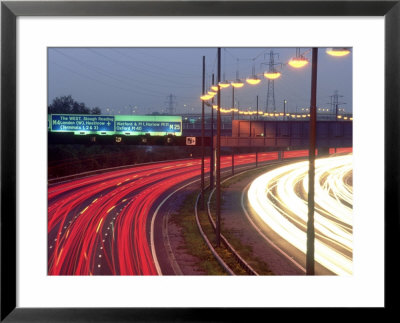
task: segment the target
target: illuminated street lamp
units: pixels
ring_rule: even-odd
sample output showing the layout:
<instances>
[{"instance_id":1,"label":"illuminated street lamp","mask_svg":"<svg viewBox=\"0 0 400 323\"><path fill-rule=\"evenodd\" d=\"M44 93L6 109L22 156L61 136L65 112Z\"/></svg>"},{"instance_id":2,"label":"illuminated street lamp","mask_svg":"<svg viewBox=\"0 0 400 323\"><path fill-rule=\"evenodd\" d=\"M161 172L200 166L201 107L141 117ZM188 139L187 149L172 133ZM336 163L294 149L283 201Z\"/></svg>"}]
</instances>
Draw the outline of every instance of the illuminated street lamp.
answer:
<instances>
[{"instance_id":1,"label":"illuminated street lamp","mask_svg":"<svg viewBox=\"0 0 400 323\"><path fill-rule=\"evenodd\" d=\"M302 55L300 53L300 48L296 48L296 56L290 59L291 60L287 63L294 68L301 68L307 65L308 64L308 60Z\"/></svg>"},{"instance_id":2,"label":"illuminated street lamp","mask_svg":"<svg viewBox=\"0 0 400 323\"><path fill-rule=\"evenodd\" d=\"M283 108L283 114L285 120L286 118L286 107L287 101L285 98L283 102L284 103Z\"/></svg>"},{"instance_id":3,"label":"illuminated street lamp","mask_svg":"<svg viewBox=\"0 0 400 323\"><path fill-rule=\"evenodd\" d=\"M308 60L302 57L294 57L287 63L291 66L295 68L301 68L307 65L308 64Z\"/></svg>"},{"instance_id":4,"label":"illuminated street lamp","mask_svg":"<svg viewBox=\"0 0 400 323\"><path fill-rule=\"evenodd\" d=\"M213 98L214 96L215 95L205 94L201 96L200 95L200 99L204 101L207 101Z\"/></svg>"},{"instance_id":5,"label":"illuminated street lamp","mask_svg":"<svg viewBox=\"0 0 400 323\"><path fill-rule=\"evenodd\" d=\"M236 76L236 80L231 82L231 85L236 88L240 88L244 86L244 84L241 79L240 81L239 74L239 61L237 58L237 67Z\"/></svg>"},{"instance_id":6,"label":"illuminated street lamp","mask_svg":"<svg viewBox=\"0 0 400 323\"><path fill-rule=\"evenodd\" d=\"M236 80L231 82L231 85L235 88L240 88L244 86L244 84L240 79L236 79Z\"/></svg>"},{"instance_id":7,"label":"illuminated street lamp","mask_svg":"<svg viewBox=\"0 0 400 323\"><path fill-rule=\"evenodd\" d=\"M264 73L264 77L271 80L274 80L280 77L281 75L281 73L274 70L270 71Z\"/></svg>"},{"instance_id":8,"label":"illuminated street lamp","mask_svg":"<svg viewBox=\"0 0 400 323\"><path fill-rule=\"evenodd\" d=\"M256 85L260 83L261 81L261 80L255 73L255 65L254 60L253 58L252 75L252 76L246 79L246 82L251 85Z\"/></svg>"},{"instance_id":9,"label":"illuminated street lamp","mask_svg":"<svg viewBox=\"0 0 400 323\"><path fill-rule=\"evenodd\" d=\"M327 48L326 53L332 56L339 57L345 56L349 54L350 53L350 49L346 48Z\"/></svg>"},{"instance_id":10,"label":"illuminated street lamp","mask_svg":"<svg viewBox=\"0 0 400 323\"><path fill-rule=\"evenodd\" d=\"M218 86L216 85L212 85L211 88L212 91L217 92L218 90Z\"/></svg>"},{"instance_id":11,"label":"illuminated street lamp","mask_svg":"<svg viewBox=\"0 0 400 323\"><path fill-rule=\"evenodd\" d=\"M214 144L213 140L214 136L214 110L213 106L214 102L214 97L211 102L211 135L210 133L211 140L210 149L211 147L210 156L210 191L213 189L214 185ZM214 86L214 74L212 74L212 83ZM221 86L217 86L217 91L218 91Z\"/></svg>"},{"instance_id":12,"label":"illuminated street lamp","mask_svg":"<svg viewBox=\"0 0 400 323\"><path fill-rule=\"evenodd\" d=\"M201 150L202 152L201 165L201 209L204 210L205 208L205 198L204 194L205 178L205 170L204 172L205 164L204 160L205 158L205 149L204 145L205 127L204 121L205 117L204 108L204 100L202 100L202 109L201 130L202 137L201 142ZM204 96L205 90L205 56L203 56L202 63L202 93ZM214 93L216 92L211 92Z\"/></svg>"},{"instance_id":13,"label":"illuminated street lamp","mask_svg":"<svg viewBox=\"0 0 400 323\"><path fill-rule=\"evenodd\" d=\"M315 271L314 251L315 247L314 213L315 204L314 201L315 172L315 159L316 137L316 103L317 81L318 48L312 48L312 63L311 88L310 121L310 136L309 159L309 172L308 195L308 210L307 233L307 246L306 269L306 275L314 275Z\"/></svg>"},{"instance_id":14,"label":"illuminated street lamp","mask_svg":"<svg viewBox=\"0 0 400 323\"><path fill-rule=\"evenodd\" d=\"M226 81L225 74L225 65L224 67L223 80L222 82L220 78L218 80L218 84L220 88L225 89L223 88L228 88L231 84L230 82ZM224 49L224 66L225 64L225 52L226 52Z\"/></svg>"},{"instance_id":15,"label":"illuminated street lamp","mask_svg":"<svg viewBox=\"0 0 400 323\"><path fill-rule=\"evenodd\" d=\"M232 84L226 81L223 81L218 83L220 88L226 88L230 86Z\"/></svg>"},{"instance_id":16,"label":"illuminated street lamp","mask_svg":"<svg viewBox=\"0 0 400 323\"><path fill-rule=\"evenodd\" d=\"M218 108L217 113L217 129L216 152L216 243L217 247L220 247L220 234L221 230L220 225L221 219L220 221L221 213L221 174L220 170L221 164L220 165L221 147L221 89L218 90L217 103ZM221 79L221 48L218 48L217 52L218 60L218 65L217 82L220 83Z\"/></svg>"},{"instance_id":17,"label":"illuminated street lamp","mask_svg":"<svg viewBox=\"0 0 400 323\"><path fill-rule=\"evenodd\" d=\"M312 48L312 53L311 88L310 113L309 115L310 121L310 133L309 156L308 189L308 209L307 232L306 269L306 275L314 275L315 271L315 262L314 257L315 241L314 218L314 213L315 203L314 199L315 179L315 160L316 138L316 114L317 116L316 107L317 85L318 48ZM306 59L300 54L300 49L296 49L296 57L291 60L295 62L301 58L305 63ZM288 64L296 68L304 67L307 63L303 64L292 64ZM333 53L331 49L330 53Z\"/></svg>"},{"instance_id":18,"label":"illuminated street lamp","mask_svg":"<svg viewBox=\"0 0 400 323\"><path fill-rule=\"evenodd\" d=\"M235 109L234 102L234 92L235 88L236 87L232 86L232 123L233 125L234 115L234 107Z\"/></svg>"},{"instance_id":19,"label":"illuminated street lamp","mask_svg":"<svg viewBox=\"0 0 400 323\"><path fill-rule=\"evenodd\" d=\"M261 79L256 76L253 76L248 78L247 77L246 82L251 85L256 85L260 83L261 81Z\"/></svg>"}]
</instances>

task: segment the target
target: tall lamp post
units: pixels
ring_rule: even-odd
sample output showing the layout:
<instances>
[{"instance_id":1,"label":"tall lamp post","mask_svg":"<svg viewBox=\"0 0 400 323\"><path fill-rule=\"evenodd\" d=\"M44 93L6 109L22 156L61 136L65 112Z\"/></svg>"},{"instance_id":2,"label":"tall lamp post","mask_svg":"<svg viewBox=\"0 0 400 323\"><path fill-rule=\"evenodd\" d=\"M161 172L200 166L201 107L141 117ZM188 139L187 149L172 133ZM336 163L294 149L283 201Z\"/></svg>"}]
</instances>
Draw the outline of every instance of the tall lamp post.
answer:
<instances>
[{"instance_id":1,"label":"tall lamp post","mask_svg":"<svg viewBox=\"0 0 400 323\"><path fill-rule=\"evenodd\" d=\"M204 84L205 80L205 58L203 55L203 93L201 97L200 95L200 99L203 101L202 106L202 117L203 115L202 122L202 138L203 136L202 142L202 146L204 146L204 101L207 101L213 98L216 94L216 92L210 91L207 93L205 93ZM211 144L211 148L210 169L210 184L211 190L213 186L212 171L212 162L213 144ZM204 185L203 180L204 161L202 159L202 186ZM212 122L211 126L213 127L213 113L211 117L212 118ZM213 110L212 104L211 106L211 110ZM211 136L213 136L213 134L211 131ZM204 153L204 147L202 150L203 150Z\"/></svg>"},{"instance_id":2,"label":"tall lamp post","mask_svg":"<svg viewBox=\"0 0 400 323\"><path fill-rule=\"evenodd\" d=\"M201 123L202 131L201 129L202 134L201 145L202 154L201 165L201 207L203 211L205 208L204 184L204 161L205 155L204 138L205 134L204 127L204 117L205 119L204 111L204 107L205 103L203 99L202 102L202 119ZM205 93L205 56L203 56L202 63L202 95L206 94Z\"/></svg>"},{"instance_id":3,"label":"tall lamp post","mask_svg":"<svg viewBox=\"0 0 400 323\"><path fill-rule=\"evenodd\" d=\"M220 224L221 202L221 185L220 181L221 177L220 170L220 153L221 153L220 149L221 125L221 113L220 109L221 97L221 88L222 87L218 86L217 99L217 129L216 152L216 244L218 248L220 245L220 230L221 232ZM218 68L217 81L219 85L221 78L221 48L218 48L217 52L218 56Z\"/></svg>"},{"instance_id":4,"label":"tall lamp post","mask_svg":"<svg viewBox=\"0 0 400 323\"><path fill-rule=\"evenodd\" d=\"M307 243L306 266L306 275L315 275L315 259L314 261L315 246L314 213L314 209L315 203L314 199L315 173L315 159L316 137L316 104L317 82L318 48L312 48L312 61L311 84L310 116L310 128L309 151L309 169L308 192L308 210L307 233Z\"/></svg>"},{"instance_id":5,"label":"tall lamp post","mask_svg":"<svg viewBox=\"0 0 400 323\"><path fill-rule=\"evenodd\" d=\"M257 117L257 121L259 118L259 113L258 98L258 94L256 97L256 103Z\"/></svg>"},{"instance_id":6,"label":"tall lamp post","mask_svg":"<svg viewBox=\"0 0 400 323\"><path fill-rule=\"evenodd\" d=\"M234 119L234 96L235 88L236 87L232 86L232 122Z\"/></svg>"},{"instance_id":7,"label":"tall lamp post","mask_svg":"<svg viewBox=\"0 0 400 323\"><path fill-rule=\"evenodd\" d=\"M308 208L307 231L306 275L315 275L315 240L314 217L315 199L314 201L315 178L315 160L316 138L316 106L317 84L318 49L319 48L312 48L312 60L311 83L310 115L309 159L308 186ZM300 52L299 48L296 52L296 57L290 60L289 65L296 68L300 68L306 65L308 62ZM350 50L343 48L337 49L331 48L326 51L328 55L337 56L344 56L350 53Z\"/></svg>"},{"instance_id":8,"label":"tall lamp post","mask_svg":"<svg viewBox=\"0 0 400 323\"><path fill-rule=\"evenodd\" d=\"M287 101L285 98L283 102L284 103L283 108L283 112L284 120L286 120L286 105Z\"/></svg>"},{"instance_id":9,"label":"tall lamp post","mask_svg":"<svg viewBox=\"0 0 400 323\"><path fill-rule=\"evenodd\" d=\"M213 107L214 99L212 99L211 110L211 135L210 133L211 141L211 145L210 164L210 192L214 187L214 141L213 143L214 135L214 109ZM214 86L214 74L212 74L212 83Z\"/></svg>"}]
</instances>

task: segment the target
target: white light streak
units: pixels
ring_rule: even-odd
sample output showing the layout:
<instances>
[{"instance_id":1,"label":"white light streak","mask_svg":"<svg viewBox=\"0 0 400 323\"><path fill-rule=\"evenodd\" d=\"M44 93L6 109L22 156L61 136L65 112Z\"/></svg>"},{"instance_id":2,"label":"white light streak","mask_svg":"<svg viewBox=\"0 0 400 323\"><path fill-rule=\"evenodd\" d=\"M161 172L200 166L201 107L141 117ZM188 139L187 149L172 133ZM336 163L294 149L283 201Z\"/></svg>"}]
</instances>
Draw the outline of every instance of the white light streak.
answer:
<instances>
[{"instance_id":1,"label":"white light streak","mask_svg":"<svg viewBox=\"0 0 400 323\"><path fill-rule=\"evenodd\" d=\"M315 237L315 260L328 269L338 275L352 275L353 232L352 223L353 218L352 205L352 154L347 155L323 158L315 160L315 208L314 215ZM260 218L275 232L299 250L306 254L308 206L307 198L308 192L308 161L295 163L281 167L262 175L253 181L248 192L248 199L251 206Z\"/></svg>"}]
</instances>

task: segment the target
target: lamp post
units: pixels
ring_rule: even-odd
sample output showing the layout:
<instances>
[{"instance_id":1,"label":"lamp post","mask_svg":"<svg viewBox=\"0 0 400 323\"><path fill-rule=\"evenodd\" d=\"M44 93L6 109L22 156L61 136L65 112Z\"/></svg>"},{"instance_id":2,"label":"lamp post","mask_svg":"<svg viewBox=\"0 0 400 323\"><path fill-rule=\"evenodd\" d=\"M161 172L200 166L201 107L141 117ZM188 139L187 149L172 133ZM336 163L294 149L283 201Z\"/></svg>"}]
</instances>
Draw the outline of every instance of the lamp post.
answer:
<instances>
[{"instance_id":1,"label":"lamp post","mask_svg":"<svg viewBox=\"0 0 400 323\"><path fill-rule=\"evenodd\" d=\"M232 86L232 122L234 119L234 96L235 88L236 87Z\"/></svg>"},{"instance_id":2,"label":"lamp post","mask_svg":"<svg viewBox=\"0 0 400 323\"><path fill-rule=\"evenodd\" d=\"M201 125L202 129L201 131L202 135L201 144L202 149L201 170L201 207L203 211L205 208L204 184L204 161L205 155L204 138L205 134L204 127L204 117L205 119L204 110L204 106L205 104L203 99L202 102L202 118ZM205 92L205 56L203 56L202 63L202 93L204 96Z\"/></svg>"},{"instance_id":3,"label":"lamp post","mask_svg":"<svg viewBox=\"0 0 400 323\"><path fill-rule=\"evenodd\" d=\"M309 158L308 187L308 208L307 231L307 235L306 268L306 275L315 275L315 259L314 255L315 251L315 240L314 217L315 199L314 201L315 178L315 160L316 138L316 105L317 83L318 50L319 48L312 48L312 60L311 83L310 115ZM292 67L300 68L308 64L307 60L301 55L299 49L296 52L296 57L291 59L289 63ZM348 49L343 48L341 49L329 49L326 51L329 55L336 56L343 56L351 53Z\"/></svg>"},{"instance_id":4,"label":"lamp post","mask_svg":"<svg viewBox=\"0 0 400 323\"><path fill-rule=\"evenodd\" d=\"M256 102L257 116L257 121L259 118L259 113L258 98L258 94L256 97Z\"/></svg>"},{"instance_id":5,"label":"lamp post","mask_svg":"<svg viewBox=\"0 0 400 323\"><path fill-rule=\"evenodd\" d=\"M221 122L221 113L220 109L221 97L221 90L220 86L218 86L217 99L217 129L216 152L216 244L218 248L220 245L220 230L221 232L220 223L221 201L221 188L220 160L220 152ZM218 48L217 52L218 56L218 69L217 80L218 84L221 80L221 48Z\"/></svg>"},{"instance_id":6,"label":"lamp post","mask_svg":"<svg viewBox=\"0 0 400 323\"><path fill-rule=\"evenodd\" d=\"M315 249L315 241L314 218L314 209L315 203L314 199L315 173L315 159L316 137L316 104L317 82L318 48L312 48L311 94L310 107L310 128L309 151L309 157L308 202L307 238L306 270L307 275L315 275L315 261L314 257Z\"/></svg>"},{"instance_id":7,"label":"lamp post","mask_svg":"<svg viewBox=\"0 0 400 323\"><path fill-rule=\"evenodd\" d=\"M283 101L284 105L283 106L284 120L286 120L286 106L287 100L286 99Z\"/></svg>"},{"instance_id":8,"label":"lamp post","mask_svg":"<svg viewBox=\"0 0 400 323\"><path fill-rule=\"evenodd\" d=\"M315 160L316 136L316 104L317 82L318 48L312 48L312 60L311 83L310 115L310 122L309 145L309 160L308 183L308 211L307 228L306 251L306 275L315 275L315 258L314 260L315 247L314 212L315 200L314 202ZM300 68L308 64L308 61L300 54L299 50L296 50L296 57L290 60L289 65L296 68Z\"/></svg>"},{"instance_id":9,"label":"lamp post","mask_svg":"<svg viewBox=\"0 0 400 323\"><path fill-rule=\"evenodd\" d=\"M211 108L211 135L210 133L211 138L210 167L210 192L214 187L214 144L213 140L214 136L214 109L213 107L214 99L212 99ZM214 74L212 74L212 84L214 84ZM218 87L219 89L219 84Z\"/></svg>"}]
</instances>

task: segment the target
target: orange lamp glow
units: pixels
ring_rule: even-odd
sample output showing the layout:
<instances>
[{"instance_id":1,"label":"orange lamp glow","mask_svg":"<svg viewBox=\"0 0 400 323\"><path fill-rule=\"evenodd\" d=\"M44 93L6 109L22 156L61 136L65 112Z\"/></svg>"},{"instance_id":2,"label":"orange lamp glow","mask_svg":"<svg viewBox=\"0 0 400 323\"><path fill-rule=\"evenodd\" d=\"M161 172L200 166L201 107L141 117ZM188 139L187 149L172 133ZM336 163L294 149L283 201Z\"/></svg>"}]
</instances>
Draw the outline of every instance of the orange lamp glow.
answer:
<instances>
[{"instance_id":1,"label":"orange lamp glow","mask_svg":"<svg viewBox=\"0 0 400 323\"><path fill-rule=\"evenodd\" d=\"M279 72L265 72L264 74L265 78L272 80L279 78L281 75L281 73Z\"/></svg>"},{"instance_id":2,"label":"orange lamp glow","mask_svg":"<svg viewBox=\"0 0 400 323\"><path fill-rule=\"evenodd\" d=\"M260 80L259 78L254 76L254 77L247 78L246 81L248 84L252 85L256 85L260 83L261 82L261 78Z\"/></svg>"},{"instance_id":3,"label":"orange lamp glow","mask_svg":"<svg viewBox=\"0 0 400 323\"><path fill-rule=\"evenodd\" d=\"M225 81L224 82L220 82L219 85L221 88L226 88L230 86L230 83L229 83Z\"/></svg>"},{"instance_id":4,"label":"orange lamp glow","mask_svg":"<svg viewBox=\"0 0 400 323\"><path fill-rule=\"evenodd\" d=\"M236 88L240 88L244 86L244 83L239 79L236 80L231 83L232 86Z\"/></svg>"},{"instance_id":5,"label":"orange lamp glow","mask_svg":"<svg viewBox=\"0 0 400 323\"><path fill-rule=\"evenodd\" d=\"M308 64L308 60L306 58L302 57L296 57L294 58L293 58L287 63L291 66L295 68L301 68L307 65Z\"/></svg>"},{"instance_id":6,"label":"orange lamp glow","mask_svg":"<svg viewBox=\"0 0 400 323\"><path fill-rule=\"evenodd\" d=\"M204 101L206 101L211 99L215 96L212 95L207 94L200 96L200 99Z\"/></svg>"},{"instance_id":7,"label":"orange lamp glow","mask_svg":"<svg viewBox=\"0 0 400 323\"><path fill-rule=\"evenodd\" d=\"M326 51L326 53L332 56L339 57L345 56L349 54L350 52L350 50L346 48L328 48Z\"/></svg>"},{"instance_id":8,"label":"orange lamp glow","mask_svg":"<svg viewBox=\"0 0 400 323\"><path fill-rule=\"evenodd\" d=\"M218 91L218 86L216 85L212 85L214 86L211 86L212 91Z\"/></svg>"}]
</instances>

